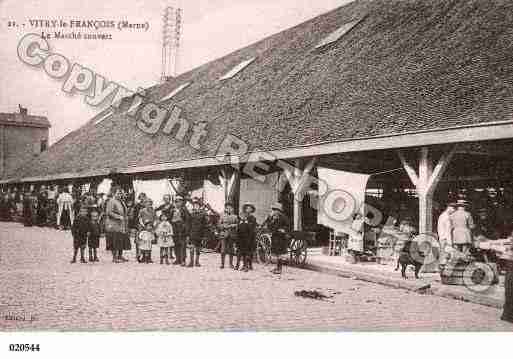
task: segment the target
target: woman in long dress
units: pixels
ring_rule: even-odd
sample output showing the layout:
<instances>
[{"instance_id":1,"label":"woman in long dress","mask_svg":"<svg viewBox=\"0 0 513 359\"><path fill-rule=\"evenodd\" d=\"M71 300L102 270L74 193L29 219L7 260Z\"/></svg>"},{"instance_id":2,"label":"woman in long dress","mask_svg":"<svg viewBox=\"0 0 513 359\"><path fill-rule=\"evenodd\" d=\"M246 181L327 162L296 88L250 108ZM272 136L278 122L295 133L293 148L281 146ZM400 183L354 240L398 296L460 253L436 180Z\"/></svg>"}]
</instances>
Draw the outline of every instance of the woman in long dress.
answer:
<instances>
[{"instance_id":1,"label":"woman in long dress","mask_svg":"<svg viewBox=\"0 0 513 359\"><path fill-rule=\"evenodd\" d=\"M502 317L501 318L502 320L507 321L513 323L513 259L511 256L507 261L507 269L505 280L505 300ZM513 250L513 245L511 249Z\"/></svg>"}]
</instances>

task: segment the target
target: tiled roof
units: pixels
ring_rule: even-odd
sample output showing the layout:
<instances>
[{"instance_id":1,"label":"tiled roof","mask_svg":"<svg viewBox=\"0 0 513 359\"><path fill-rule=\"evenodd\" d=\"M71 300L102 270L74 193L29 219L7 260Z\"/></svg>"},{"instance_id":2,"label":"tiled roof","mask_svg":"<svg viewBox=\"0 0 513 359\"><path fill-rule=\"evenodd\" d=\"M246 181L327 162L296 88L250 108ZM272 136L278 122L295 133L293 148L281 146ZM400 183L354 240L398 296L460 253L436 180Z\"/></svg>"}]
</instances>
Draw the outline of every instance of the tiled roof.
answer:
<instances>
[{"instance_id":1,"label":"tiled roof","mask_svg":"<svg viewBox=\"0 0 513 359\"><path fill-rule=\"evenodd\" d=\"M209 134L200 152L160 132L152 137L139 130L133 120L119 113L96 124L94 120L64 138L16 174L23 177L43 176L136 166L145 166L214 156L220 142L226 134L233 134L247 142L252 150L275 150L363 138L478 124L512 119L513 107L513 26L513 5L510 1L438 0L379 0L353 2L183 74L165 83L149 88L149 97L157 101L184 83L192 83L169 100L182 109L182 116L189 121L209 123ZM316 49L321 41L345 24L362 19L337 41ZM220 77L250 57L256 59L231 79L220 81Z\"/></svg>"}]
</instances>

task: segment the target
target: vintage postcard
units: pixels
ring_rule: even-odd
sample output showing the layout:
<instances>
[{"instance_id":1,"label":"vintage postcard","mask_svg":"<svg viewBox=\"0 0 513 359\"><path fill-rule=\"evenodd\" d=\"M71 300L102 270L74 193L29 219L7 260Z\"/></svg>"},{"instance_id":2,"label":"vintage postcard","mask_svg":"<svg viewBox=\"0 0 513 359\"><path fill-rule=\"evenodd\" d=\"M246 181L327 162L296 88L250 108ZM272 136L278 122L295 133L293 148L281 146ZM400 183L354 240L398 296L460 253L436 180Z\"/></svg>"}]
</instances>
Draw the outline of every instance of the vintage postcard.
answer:
<instances>
[{"instance_id":1,"label":"vintage postcard","mask_svg":"<svg viewBox=\"0 0 513 359\"><path fill-rule=\"evenodd\" d=\"M509 332L513 330L513 25L513 5L510 1L460 0L204 0L18 1L0 0L0 331L6 334L30 332L362 332L460 332ZM40 351L38 341L10 342L5 352Z\"/></svg>"}]
</instances>

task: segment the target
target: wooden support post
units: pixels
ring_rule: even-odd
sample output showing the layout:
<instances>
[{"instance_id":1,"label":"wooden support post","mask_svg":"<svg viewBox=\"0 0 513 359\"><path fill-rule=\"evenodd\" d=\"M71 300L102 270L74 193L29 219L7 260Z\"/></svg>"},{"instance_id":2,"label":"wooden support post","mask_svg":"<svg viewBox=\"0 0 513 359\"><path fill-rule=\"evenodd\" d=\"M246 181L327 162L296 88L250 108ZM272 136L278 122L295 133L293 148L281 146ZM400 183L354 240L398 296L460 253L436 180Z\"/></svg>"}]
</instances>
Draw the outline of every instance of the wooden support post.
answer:
<instances>
[{"instance_id":1,"label":"wooden support post","mask_svg":"<svg viewBox=\"0 0 513 359\"><path fill-rule=\"evenodd\" d=\"M303 199L305 194L305 190L311 185L310 177L309 176L316 163L317 158L313 158L305 164L303 159L295 159L294 168L284 168L283 171L290 185L293 196L293 230L300 231L303 227Z\"/></svg>"},{"instance_id":2,"label":"wooden support post","mask_svg":"<svg viewBox=\"0 0 513 359\"><path fill-rule=\"evenodd\" d=\"M294 181L296 181L295 186L290 186L295 189L293 199L293 228L296 232L302 230L302 219L303 205L302 196L297 192L300 191L299 181L301 177L301 172L303 165L303 159L296 159L295 163L294 176ZM298 196L295 195L298 194Z\"/></svg>"},{"instance_id":3,"label":"wooden support post","mask_svg":"<svg viewBox=\"0 0 513 359\"><path fill-rule=\"evenodd\" d=\"M415 185L419 200L419 233L432 233L433 229L432 213L433 207L433 195L439 182L443 175L457 147L453 145L448 151L444 152L433 170L433 162L429 155L429 148L425 146L420 149L418 175L415 170L409 163L401 151L398 151L398 155L411 181Z\"/></svg>"},{"instance_id":4,"label":"wooden support post","mask_svg":"<svg viewBox=\"0 0 513 359\"><path fill-rule=\"evenodd\" d=\"M420 152L419 167L419 173L417 187L417 192L419 199L419 233L431 233L433 228L432 218L433 200L432 202L433 191L429 191L428 188L429 181L431 177L433 168L431 159L429 156L429 151L428 147L422 147Z\"/></svg>"},{"instance_id":5,"label":"wooden support post","mask_svg":"<svg viewBox=\"0 0 513 359\"><path fill-rule=\"evenodd\" d=\"M237 214L239 206L240 192L240 183L241 173L239 169L236 169L232 171L228 171L222 170L222 174L224 179L225 189L225 203L232 203Z\"/></svg>"}]
</instances>

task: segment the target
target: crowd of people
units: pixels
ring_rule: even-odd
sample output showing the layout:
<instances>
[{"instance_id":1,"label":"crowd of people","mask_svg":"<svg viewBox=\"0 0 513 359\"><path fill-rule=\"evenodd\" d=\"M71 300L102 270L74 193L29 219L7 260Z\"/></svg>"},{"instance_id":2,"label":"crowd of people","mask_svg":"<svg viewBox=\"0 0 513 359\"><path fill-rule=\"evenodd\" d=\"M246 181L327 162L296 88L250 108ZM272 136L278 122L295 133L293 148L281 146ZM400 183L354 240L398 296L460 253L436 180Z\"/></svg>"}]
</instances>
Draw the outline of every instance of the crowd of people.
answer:
<instances>
[{"instance_id":1,"label":"crowd of people","mask_svg":"<svg viewBox=\"0 0 513 359\"><path fill-rule=\"evenodd\" d=\"M85 193L80 193L68 187L52 187L41 186L39 190L23 193L13 190L2 194L0 204L0 220L7 221L19 220L26 226L48 226L63 230L71 230L73 241L73 255L71 263L76 263L78 254L80 263L99 262L98 251L100 244L100 237L105 236L106 250L112 253L112 262L117 263L128 262L123 252L132 250L132 244L135 248L135 258L140 263L153 263L152 250L154 246L159 248L159 263L168 265L172 264L190 267L201 267L200 258L205 237L213 233L218 240L217 249L220 253L220 268L225 269L227 255L229 268L236 270L248 271L253 269L253 260L256 256L258 223L254 216L255 206L249 203L242 205L240 215L236 213L234 203L226 203L224 213L218 214L199 198L190 198L180 195L175 195L173 200L170 194L163 195L163 205L154 208L152 199L141 193L134 199L134 192L126 193L120 186L114 186L108 195L91 190ZM276 203L271 206L269 217L260 225L270 231L272 238L272 253L276 258L276 267L273 272L279 274L282 270L283 262L281 257L287 251L290 222L285 214L281 203ZM189 199L193 209L187 208L186 203ZM86 249L90 251L86 260Z\"/></svg>"}]
</instances>

